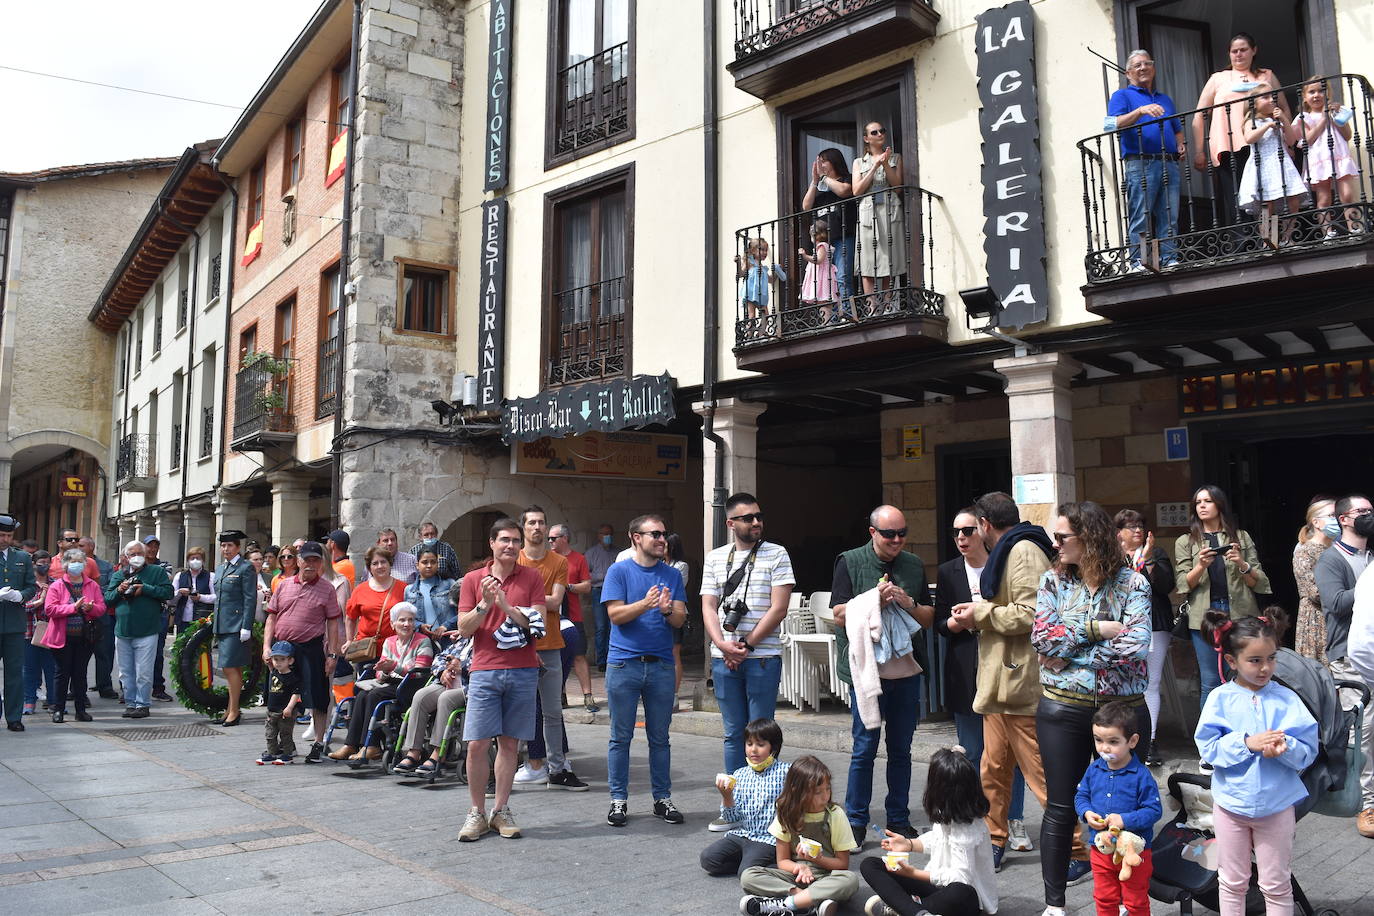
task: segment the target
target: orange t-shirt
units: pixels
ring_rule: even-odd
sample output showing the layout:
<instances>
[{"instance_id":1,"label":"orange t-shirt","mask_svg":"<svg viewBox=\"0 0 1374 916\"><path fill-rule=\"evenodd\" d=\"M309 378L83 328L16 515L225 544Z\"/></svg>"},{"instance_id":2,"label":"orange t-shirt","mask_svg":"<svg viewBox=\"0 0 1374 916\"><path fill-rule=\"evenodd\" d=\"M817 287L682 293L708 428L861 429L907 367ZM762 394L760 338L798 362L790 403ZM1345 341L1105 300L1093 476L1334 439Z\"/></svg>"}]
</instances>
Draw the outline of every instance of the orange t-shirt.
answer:
<instances>
[{"instance_id":1,"label":"orange t-shirt","mask_svg":"<svg viewBox=\"0 0 1374 916\"><path fill-rule=\"evenodd\" d=\"M567 560L552 549L539 561L531 560L522 549L518 558L518 564L538 570L543 578L545 595L551 594L555 584L561 584L566 588L568 581L568 567ZM545 619L546 635L535 642L536 650L551 650L564 648L566 644L561 634L559 609L545 609Z\"/></svg>"},{"instance_id":2,"label":"orange t-shirt","mask_svg":"<svg viewBox=\"0 0 1374 916\"><path fill-rule=\"evenodd\" d=\"M344 577L347 582L352 585L357 581L356 576L355 567L351 559L346 557L333 563L333 567L336 573Z\"/></svg>"},{"instance_id":3,"label":"orange t-shirt","mask_svg":"<svg viewBox=\"0 0 1374 916\"><path fill-rule=\"evenodd\" d=\"M392 587L384 591L378 591L366 582L354 589L346 604L346 617L358 621L355 639L364 639L375 635L383 639L394 635L390 614L391 608L404 600L404 583L393 579Z\"/></svg>"}]
</instances>

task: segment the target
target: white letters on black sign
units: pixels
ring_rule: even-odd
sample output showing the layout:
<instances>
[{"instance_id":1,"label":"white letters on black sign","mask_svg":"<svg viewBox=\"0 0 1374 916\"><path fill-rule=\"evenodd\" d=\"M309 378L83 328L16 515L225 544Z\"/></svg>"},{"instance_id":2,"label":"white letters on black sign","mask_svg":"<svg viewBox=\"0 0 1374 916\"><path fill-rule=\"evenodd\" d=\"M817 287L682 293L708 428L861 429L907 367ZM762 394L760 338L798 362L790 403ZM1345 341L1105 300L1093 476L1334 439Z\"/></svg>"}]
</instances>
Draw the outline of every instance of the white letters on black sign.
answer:
<instances>
[{"instance_id":1,"label":"white letters on black sign","mask_svg":"<svg viewBox=\"0 0 1374 916\"><path fill-rule=\"evenodd\" d=\"M506 231L508 206L504 198L483 202L482 209L479 329L478 407L483 410L497 410L501 407L505 325Z\"/></svg>"},{"instance_id":2,"label":"white letters on black sign","mask_svg":"<svg viewBox=\"0 0 1374 916\"><path fill-rule=\"evenodd\" d=\"M513 0L490 0L489 54L487 94L485 177L484 190L495 190L506 188L508 181L509 154L510 94L509 83L513 26Z\"/></svg>"},{"instance_id":3,"label":"white letters on black sign","mask_svg":"<svg viewBox=\"0 0 1374 916\"><path fill-rule=\"evenodd\" d=\"M999 326L1016 328L1046 320L1048 311L1044 213L1035 71L1034 22L1031 4L1025 0L1018 0L1000 8L988 10L976 17L976 45L980 111L979 119L984 161L982 169L985 250L989 285L1005 306Z\"/></svg>"}]
</instances>

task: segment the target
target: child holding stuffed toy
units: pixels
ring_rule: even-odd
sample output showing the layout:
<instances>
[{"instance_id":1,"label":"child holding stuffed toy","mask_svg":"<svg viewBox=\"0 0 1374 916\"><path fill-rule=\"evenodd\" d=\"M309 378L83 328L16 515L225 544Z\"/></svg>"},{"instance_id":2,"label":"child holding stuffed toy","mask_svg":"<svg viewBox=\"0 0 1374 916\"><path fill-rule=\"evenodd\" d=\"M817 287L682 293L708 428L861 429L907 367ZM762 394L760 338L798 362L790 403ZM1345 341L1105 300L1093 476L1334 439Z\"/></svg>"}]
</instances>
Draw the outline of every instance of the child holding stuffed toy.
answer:
<instances>
[{"instance_id":1,"label":"child holding stuffed toy","mask_svg":"<svg viewBox=\"0 0 1374 916\"><path fill-rule=\"evenodd\" d=\"M1222 916L1244 916L1253 854L1268 916L1294 912L1290 865L1295 826L1294 804L1308 796L1299 774L1315 759L1318 748L1318 724L1295 692L1272 680L1286 617L1280 608L1270 607L1261 615L1232 619L1223 611L1207 611L1201 634L1224 654L1235 678L1210 693L1205 704L1194 737L1202 759L1214 767L1212 782L1214 829L1217 844L1220 909Z\"/></svg>"},{"instance_id":2,"label":"child holding stuffed toy","mask_svg":"<svg viewBox=\"0 0 1374 916\"><path fill-rule=\"evenodd\" d=\"M1152 773L1132 752L1139 740L1135 710L1123 702L1113 702L1099 708L1091 721L1097 757L1088 767L1076 790L1075 805L1078 816L1090 827L1090 856L1094 886L1094 899L1098 916L1117 916L1123 904L1129 916L1150 916L1148 889L1152 870L1150 846L1154 826L1162 814L1161 798Z\"/></svg>"}]
</instances>

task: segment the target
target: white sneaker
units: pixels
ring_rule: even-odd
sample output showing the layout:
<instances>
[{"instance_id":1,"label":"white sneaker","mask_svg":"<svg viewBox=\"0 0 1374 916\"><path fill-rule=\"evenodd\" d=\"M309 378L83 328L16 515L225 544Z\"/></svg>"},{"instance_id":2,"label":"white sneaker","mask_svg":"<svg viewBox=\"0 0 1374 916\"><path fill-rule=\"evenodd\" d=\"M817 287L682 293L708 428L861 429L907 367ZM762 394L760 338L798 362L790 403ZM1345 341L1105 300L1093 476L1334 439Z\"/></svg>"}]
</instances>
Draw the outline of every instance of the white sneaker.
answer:
<instances>
[{"instance_id":1,"label":"white sneaker","mask_svg":"<svg viewBox=\"0 0 1374 916\"><path fill-rule=\"evenodd\" d=\"M723 817L717 817L708 824L708 830L711 832L728 832L737 828L743 825L743 820L729 820Z\"/></svg>"},{"instance_id":2,"label":"white sneaker","mask_svg":"<svg viewBox=\"0 0 1374 916\"><path fill-rule=\"evenodd\" d=\"M1015 819L1009 821L1009 834L1008 845L1010 849L1017 851L1032 851L1034 848L1025 828L1023 820Z\"/></svg>"},{"instance_id":3,"label":"white sneaker","mask_svg":"<svg viewBox=\"0 0 1374 916\"><path fill-rule=\"evenodd\" d=\"M1066 912L1063 907L1053 906L1047 906L1044 910L1041 916L1066 916Z\"/></svg>"},{"instance_id":4,"label":"white sneaker","mask_svg":"<svg viewBox=\"0 0 1374 916\"><path fill-rule=\"evenodd\" d=\"M887 905L879 895L873 895L867 901L864 907L864 913L868 916L897 916L896 911Z\"/></svg>"},{"instance_id":5,"label":"white sneaker","mask_svg":"<svg viewBox=\"0 0 1374 916\"><path fill-rule=\"evenodd\" d=\"M535 769L530 769L527 764L522 764L514 776L514 783L518 785L533 785L540 784L547 785L548 779L548 773L546 765Z\"/></svg>"},{"instance_id":6,"label":"white sneaker","mask_svg":"<svg viewBox=\"0 0 1374 916\"><path fill-rule=\"evenodd\" d=\"M470 810L463 827L460 831L458 838L460 842L471 842L479 839L486 833L492 830L484 810L473 806Z\"/></svg>"}]
</instances>

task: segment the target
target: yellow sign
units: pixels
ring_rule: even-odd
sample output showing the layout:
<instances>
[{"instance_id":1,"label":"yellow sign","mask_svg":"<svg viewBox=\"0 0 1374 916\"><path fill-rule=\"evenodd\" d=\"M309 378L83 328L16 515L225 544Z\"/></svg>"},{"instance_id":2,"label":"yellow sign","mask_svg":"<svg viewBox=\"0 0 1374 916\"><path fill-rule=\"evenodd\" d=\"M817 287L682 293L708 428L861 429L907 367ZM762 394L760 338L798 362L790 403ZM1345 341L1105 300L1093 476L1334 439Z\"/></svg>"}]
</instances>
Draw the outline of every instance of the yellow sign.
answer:
<instances>
[{"instance_id":1,"label":"yellow sign","mask_svg":"<svg viewBox=\"0 0 1374 916\"><path fill-rule=\"evenodd\" d=\"M633 432L594 432L561 438L542 438L530 443L516 442L512 444L511 473L550 476L633 479L672 482L684 481L688 439L683 435Z\"/></svg>"},{"instance_id":2,"label":"yellow sign","mask_svg":"<svg viewBox=\"0 0 1374 916\"><path fill-rule=\"evenodd\" d=\"M918 460L923 458L924 450L923 425L909 425L903 427L903 438L902 447L904 460Z\"/></svg>"},{"instance_id":3,"label":"yellow sign","mask_svg":"<svg viewBox=\"0 0 1374 916\"><path fill-rule=\"evenodd\" d=\"M60 483L60 498L67 499L83 499L87 497L88 493L86 479L80 476L62 476Z\"/></svg>"}]
</instances>

